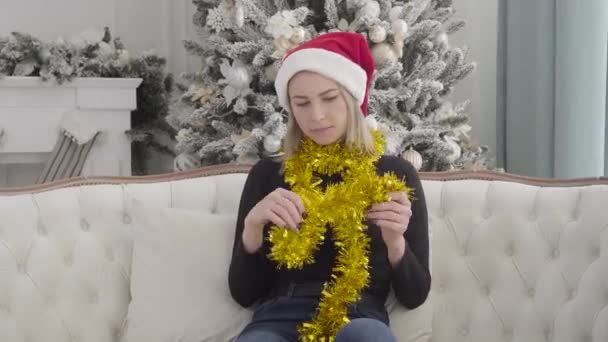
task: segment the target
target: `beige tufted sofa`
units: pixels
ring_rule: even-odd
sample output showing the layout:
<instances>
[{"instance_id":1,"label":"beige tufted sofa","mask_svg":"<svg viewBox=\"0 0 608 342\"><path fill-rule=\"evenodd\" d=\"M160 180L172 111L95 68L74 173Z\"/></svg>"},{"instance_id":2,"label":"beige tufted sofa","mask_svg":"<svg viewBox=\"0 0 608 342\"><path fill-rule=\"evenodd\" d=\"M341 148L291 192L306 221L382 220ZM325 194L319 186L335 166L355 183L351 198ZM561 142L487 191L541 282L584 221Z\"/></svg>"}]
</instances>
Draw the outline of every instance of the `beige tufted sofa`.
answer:
<instances>
[{"instance_id":1,"label":"beige tufted sofa","mask_svg":"<svg viewBox=\"0 0 608 342\"><path fill-rule=\"evenodd\" d=\"M608 179L586 179L562 181L529 178L489 172L422 173L429 210L433 283L431 295L423 306L405 316L391 317L400 341L414 340L492 342L513 341L608 342ZM126 202L130 196L150 205L192 209L220 215L234 215L248 167L223 165L193 171L155 176L120 178L79 178L21 189L0 189L0 341L25 342L120 341L131 296L130 289L132 234L126 234L132 219ZM415 337L407 331L417 331Z\"/></svg>"}]
</instances>

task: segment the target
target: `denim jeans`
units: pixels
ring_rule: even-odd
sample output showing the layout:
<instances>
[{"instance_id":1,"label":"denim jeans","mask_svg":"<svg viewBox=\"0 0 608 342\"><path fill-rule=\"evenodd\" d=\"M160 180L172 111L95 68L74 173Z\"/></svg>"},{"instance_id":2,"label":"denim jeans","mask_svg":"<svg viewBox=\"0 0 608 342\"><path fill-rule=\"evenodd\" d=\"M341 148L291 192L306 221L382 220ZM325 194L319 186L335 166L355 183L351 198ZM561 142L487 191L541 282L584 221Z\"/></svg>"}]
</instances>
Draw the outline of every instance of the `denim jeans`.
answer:
<instances>
[{"instance_id":1,"label":"denim jeans","mask_svg":"<svg viewBox=\"0 0 608 342\"><path fill-rule=\"evenodd\" d=\"M299 335L296 329L300 323L311 319L318 304L318 299L307 297L293 297L284 296L271 299L261 304L255 311L251 323L245 327L236 341L241 342L297 342ZM396 340L389 327L388 316L385 310L362 304L354 304L349 307L348 314L351 322L342 328L336 337L336 342L395 342Z\"/></svg>"}]
</instances>

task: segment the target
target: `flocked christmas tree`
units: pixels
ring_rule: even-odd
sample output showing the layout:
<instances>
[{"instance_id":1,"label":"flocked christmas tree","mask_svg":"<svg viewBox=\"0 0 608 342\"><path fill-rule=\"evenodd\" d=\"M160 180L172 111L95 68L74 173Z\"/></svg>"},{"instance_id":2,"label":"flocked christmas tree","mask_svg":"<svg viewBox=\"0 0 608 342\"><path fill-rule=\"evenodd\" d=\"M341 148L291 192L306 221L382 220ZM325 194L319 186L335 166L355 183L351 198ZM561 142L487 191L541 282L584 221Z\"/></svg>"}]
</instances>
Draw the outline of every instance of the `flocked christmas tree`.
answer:
<instances>
[{"instance_id":1,"label":"flocked christmas tree","mask_svg":"<svg viewBox=\"0 0 608 342\"><path fill-rule=\"evenodd\" d=\"M175 170L181 170L206 165L234 162L252 163L263 157L280 153L281 140L286 130L286 111L278 105L273 83L282 56L293 47L324 32L339 31L359 32L366 37L373 53L377 69L370 92L368 117L370 124L382 130L387 138L386 153L406 158L419 168L426 171L487 167L486 148L472 144L468 133L471 129L465 103L454 105L447 99L454 86L474 69L474 64L467 61L467 50L450 46L448 36L465 26L464 20L453 20L452 0L412 0L408 1L372 0L192 0L197 9L193 19L200 36L196 41L185 41L186 50L202 59L203 65L198 73L183 75L189 84L168 118L169 123L178 131L176 149L180 154L175 160Z\"/></svg>"}]
</instances>

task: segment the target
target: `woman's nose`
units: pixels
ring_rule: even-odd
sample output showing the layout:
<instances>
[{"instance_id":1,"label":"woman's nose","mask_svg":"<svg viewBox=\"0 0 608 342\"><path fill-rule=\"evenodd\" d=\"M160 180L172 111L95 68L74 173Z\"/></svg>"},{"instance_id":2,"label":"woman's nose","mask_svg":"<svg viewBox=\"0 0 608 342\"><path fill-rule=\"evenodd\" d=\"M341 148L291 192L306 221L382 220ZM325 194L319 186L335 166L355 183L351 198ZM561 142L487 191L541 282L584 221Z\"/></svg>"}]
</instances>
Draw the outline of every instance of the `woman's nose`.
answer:
<instances>
[{"instance_id":1,"label":"woman's nose","mask_svg":"<svg viewBox=\"0 0 608 342\"><path fill-rule=\"evenodd\" d=\"M326 117L324 105L323 107L322 104L318 102L312 104L311 109L312 109L311 118L314 121L322 121Z\"/></svg>"}]
</instances>

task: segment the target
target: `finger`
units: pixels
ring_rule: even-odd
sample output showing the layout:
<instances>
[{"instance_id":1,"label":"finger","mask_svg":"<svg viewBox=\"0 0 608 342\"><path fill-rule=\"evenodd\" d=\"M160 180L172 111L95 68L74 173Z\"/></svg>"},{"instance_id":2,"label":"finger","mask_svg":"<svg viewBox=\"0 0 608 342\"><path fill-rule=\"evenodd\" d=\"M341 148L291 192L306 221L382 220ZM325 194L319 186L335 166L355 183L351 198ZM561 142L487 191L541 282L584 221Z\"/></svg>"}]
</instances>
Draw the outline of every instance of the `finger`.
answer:
<instances>
[{"instance_id":1,"label":"finger","mask_svg":"<svg viewBox=\"0 0 608 342\"><path fill-rule=\"evenodd\" d=\"M298 224L302 222L302 216L299 212L294 203L287 199L283 197L278 203L278 205L279 205L286 209L289 214L294 222Z\"/></svg>"},{"instance_id":2,"label":"finger","mask_svg":"<svg viewBox=\"0 0 608 342\"><path fill-rule=\"evenodd\" d=\"M400 234L404 234L407 230L407 226L390 221L384 220L378 220L377 222L376 220L376 225L384 229L388 229Z\"/></svg>"},{"instance_id":3,"label":"finger","mask_svg":"<svg viewBox=\"0 0 608 342\"><path fill-rule=\"evenodd\" d=\"M275 205L271 207L271 211L273 212L281 218L287 225L284 227L289 228L290 228L297 231L297 225L293 220L291 216L285 208L278 204L275 204Z\"/></svg>"},{"instance_id":4,"label":"finger","mask_svg":"<svg viewBox=\"0 0 608 342\"><path fill-rule=\"evenodd\" d=\"M391 211L382 211L384 212L379 212L369 213L367 216L368 219L379 221L379 220L388 221L400 224L406 224L407 220L407 217L402 216L404 215L397 214Z\"/></svg>"},{"instance_id":5,"label":"finger","mask_svg":"<svg viewBox=\"0 0 608 342\"><path fill-rule=\"evenodd\" d=\"M281 189L281 195L288 199L295 205L298 210L299 214L302 215L305 213L305 208L304 204L299 195L298 195L294 192L283 189Z\"/></svg>"},{"instance_id":6,"label":"finger","mask_svg":"<svg viewBox=\"0 0 608 342\"><path fill-rule=\"evenodd\" d=\"M401 191L397 192L393 192L389 193L391 200L399 203L403 205L411 205L411 204L405 192Z\"/></svg>"},{"instance_id":7,"label":"finger","mask_svg":"<svg viewBox=\"0 0 608 342\"><path fill-rule=\"evenodd\" d=\"M399 214L405 213L408 208L408 207L396 202L390 201L392 202L385 202L373 205L370 209L369 212L376 212L391 211L396 213Z\"/></svg>"},{"instance_id":8,"label":"finger","mask_svg":"<svg viewBox=\"0 0 608 342\"><path fill-rule=\"evenodd\" d=\"M276 225L282 228L289 228L286 222L279 217L278 215L271 211L269 211L268 214L270 221Z\"/></svg>"}]
</instances>

